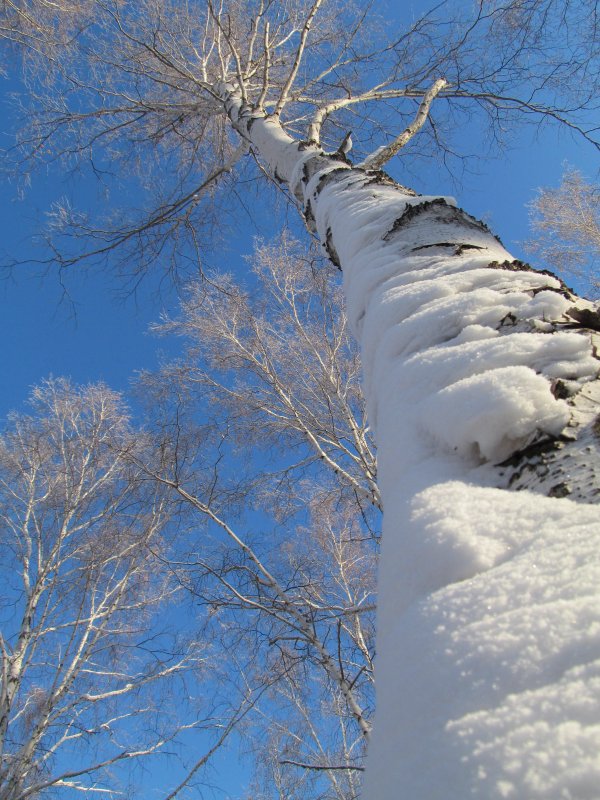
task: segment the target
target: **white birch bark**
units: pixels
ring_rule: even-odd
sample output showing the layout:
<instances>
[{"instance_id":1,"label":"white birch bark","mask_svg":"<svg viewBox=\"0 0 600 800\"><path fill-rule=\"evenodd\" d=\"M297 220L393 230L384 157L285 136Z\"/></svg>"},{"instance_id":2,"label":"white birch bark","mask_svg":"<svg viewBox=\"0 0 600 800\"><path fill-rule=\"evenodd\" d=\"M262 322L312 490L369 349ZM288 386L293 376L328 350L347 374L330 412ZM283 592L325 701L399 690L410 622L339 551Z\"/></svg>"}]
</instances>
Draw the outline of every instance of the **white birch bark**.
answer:
<instances>
[{"instance_id":1,"label":"white birch bark","mask_svg":"<svg viewBox=\"0 0 600 800\"><path fill-rule=\"evenodd\" d=\"M591 633L600 623L600 563L594 543L600 528L598 451L599 363L596 353L600 316L591 303L575 297L556 277L535 271L514 259L484 225L456 207L453 199L416 196L378 173L356 169L309 143L293 142L274 117L251 116L228 86L221 88L232 123L280 181L287 182L332 260L342 268L350 322L361 346L368 408L378 447L378 475L385 511L383 552L380 567L377 661L378 708L363 792L364 800L498 798L593 798L599 784L600 645Z\"/></svg>"}]
</instances>

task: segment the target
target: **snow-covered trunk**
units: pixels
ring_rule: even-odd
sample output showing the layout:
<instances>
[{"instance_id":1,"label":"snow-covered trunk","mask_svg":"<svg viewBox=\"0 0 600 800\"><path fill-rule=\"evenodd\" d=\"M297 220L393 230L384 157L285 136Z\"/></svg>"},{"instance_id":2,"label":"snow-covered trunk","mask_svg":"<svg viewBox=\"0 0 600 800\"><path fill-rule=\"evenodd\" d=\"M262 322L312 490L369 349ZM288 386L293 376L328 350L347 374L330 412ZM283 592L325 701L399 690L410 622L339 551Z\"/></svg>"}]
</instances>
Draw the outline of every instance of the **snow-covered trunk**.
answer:
<instances>
[{"instance_id":1,"label":"snow-covered trunk","mask_svg":"<svg viewBox=\"0 0 600 800\"><path fill-rule=\"evenodd\" d=\"M380 571L376 681L378 704L363 793L364 800L463 800L467 798L597 798L600 781L600 611L600 511L591 504L600 493L598 362L594 342L600 318L591 304L577 299L553 276L536 272L514 259L484 225L458 209L446 198L414 197L379 176L334 168L308 179L305 192L321 238L342 267L351 324L361 346L369 415L378 446L378 477L384 506L384 537Z\"/></svg>"},{"instance_id":2,"label":"snow-covered trunk","mask_svg":"<svg viewBox=\"0 0 600 800\"><path fill-rule=\"evenodd\" d=\"M516 261L483 224L456 207L451 198L416 196L380 173L354 169L311 144L294 142L273 119L245 115L238 101L227 105L233 121L273 171L303 203L307 223L316 229L331 259L342 268L350 321L361 348L369 415L378 446L378 477L384 504L384 540L380 571L377 656L377 711L363 794L364 800L464 800L468 798L597 798L600 784L600 590L600 511L592 503L600 497L598 313L589 302L577 298L555 277Z\"/></svg>"}]
</instances>

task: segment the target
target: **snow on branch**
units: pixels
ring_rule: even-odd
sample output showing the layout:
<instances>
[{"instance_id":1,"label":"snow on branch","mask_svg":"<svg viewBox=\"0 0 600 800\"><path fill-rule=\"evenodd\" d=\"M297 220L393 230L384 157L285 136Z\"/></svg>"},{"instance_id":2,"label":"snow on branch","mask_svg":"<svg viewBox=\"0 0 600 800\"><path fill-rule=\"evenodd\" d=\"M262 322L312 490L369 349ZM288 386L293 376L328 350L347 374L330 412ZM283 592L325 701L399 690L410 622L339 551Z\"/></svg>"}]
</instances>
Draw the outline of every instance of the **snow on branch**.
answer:
<instances>
[{"instance_id":1,"label":"snow on branch","mask_svg":"<svg viewBox=\"0 0 600 800\"><path fill-rule=\"evenodd\" d=\"M388 145L379 148L364 160L360 166L367 169L379 169L403 148L424 125L428 117L432 103L437 96L449 83L443 78L437 79L425 94L414 119L396 139Z\"/></svg>"}]
</instances>

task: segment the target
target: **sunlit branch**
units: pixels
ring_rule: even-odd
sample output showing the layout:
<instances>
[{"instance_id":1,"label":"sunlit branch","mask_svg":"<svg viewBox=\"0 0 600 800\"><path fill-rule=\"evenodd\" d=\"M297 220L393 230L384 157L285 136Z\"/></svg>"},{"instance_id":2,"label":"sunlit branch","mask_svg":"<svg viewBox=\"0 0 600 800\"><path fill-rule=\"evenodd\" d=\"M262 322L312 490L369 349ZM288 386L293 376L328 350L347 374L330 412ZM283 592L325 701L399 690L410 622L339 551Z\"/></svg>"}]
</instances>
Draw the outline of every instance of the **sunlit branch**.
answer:
<instances>
[{"instance_id":1,"label":"sunlit branch","mask_svg":"<svg viewBox=\"0 0 600 800\"><path fill-rule=\"evenodd\" d=\"M281 91L273 112L274 116L278 116L287 102L290 90L294 83L302 60L307 40L314 18L322 4L322 0L315 0L304 23L300 36L300 41L287 79Z\"/></svg>"},{"instance_id":2,"label":"sunlit branch","mask_svg":"<svg viewBox=\"0 0 600 800\"><path fill-rule=\"evenodd\" d=\"M371 90L331 101L324 105L319 106L317 110L314 114L308 129L308 133L307 137L309 141L319 142L322 125L329 116L338 111L353 105L373 101L379 101L414 96L414 93L405 88L399 89L383 89L376 87ZM300 99L308 101L308 97Z\"/></svg>"},{"instance_id":3,"label":"sunlit branch","mask_svg":"<svg viewBox=\"0 0 600 800\"><path fill-rule=\"evenodd\" d=\"M260 111L264 111L264 105L269 88L269 72L271 64L271 51L269 43L269 33L270 29L269 22L268 19L265 24L264 33L264 54L263 73L262 88L255 104L257 109Z\"/></svg>"},{"instance_id":4,"label":"sunlit branch","mask_svg":"<svg viewBox=\"0 0 600 800\"><path fill-rule=\"evenodd\" d=\"M412 123L406 127L404 131L391 143L379 149L367 157L360 165L362 167L366 169L379 169L405 146L421 129L427 120L431 106L434 100L438 95L448 84L446 80L442 78L436 81L424 95L416 115Z\"/></svg>"}]
</instances>

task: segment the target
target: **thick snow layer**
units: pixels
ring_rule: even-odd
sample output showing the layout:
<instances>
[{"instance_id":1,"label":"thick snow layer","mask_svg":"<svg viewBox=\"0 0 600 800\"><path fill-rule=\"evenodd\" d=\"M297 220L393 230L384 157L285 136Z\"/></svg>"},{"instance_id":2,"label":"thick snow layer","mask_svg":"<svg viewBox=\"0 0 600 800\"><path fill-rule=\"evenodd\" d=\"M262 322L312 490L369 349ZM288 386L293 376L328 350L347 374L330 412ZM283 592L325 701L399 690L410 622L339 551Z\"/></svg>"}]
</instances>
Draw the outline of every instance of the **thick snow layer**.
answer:
<instances>
[{"instance_id":1,"label":"thick snow layer","mask_svg":"<svg viewBox=\"0 0 600 800\"><path fill-rule=\"evenodd\" d=\"M384 702L377 713L363 797L369 800L412 798L431 800L567 798L596 800L600 795L600 559L597 542L600 530L600 510L568 501L479 487L456 481L436 485L417 494L411 502L392 504L391 512L402 533L386 530L381 571L377 674L377 697Z\"/></svg>"},{"instance_id":2,"label":"thick snow layer","mask_svg":"<svg viewBox=\"0 0 600 800\"><path fill-rule=\"evenodd\" d=\"M555 436L573 422L571 407L552 390L559 379L576 390L597 376L598 367L589 336L569 329L571 302L556 279L520 268L501 268L513 260L500 243L473 221L454 225L455 212L442 209L439 219L411 212L402 224L405 209L433 198L408 198L389 186L366 186L351 174L318 189L318 175L307 188L321 238L331 240L342 263L350 322L361 344L369 415L378 441L378 476L384 504L384 541L380 572L376 681L378 704L363 793L364 800L600 799L600 510L584 504L498 488L498 464L541 433ZM547 335L555 322L561 331Z\"/></svg>"},{"instance_id":3,"label":"thick snow layer","mask_svg":"<svg viewBox=\"0 0 600 800\"><path fill-rule=\"evenodd\" d=\"M429 396L420 408L420 422L424 431L436 437L450 449L462 455L478 455L487 460L507 458L537 427L557 436L566 425L570 416L566 402L555 400L550 391L549 382L525 366L511 366L488 370L460 380Z\"/></svg>"}]
</instances>

